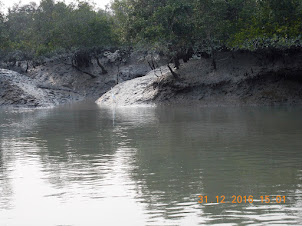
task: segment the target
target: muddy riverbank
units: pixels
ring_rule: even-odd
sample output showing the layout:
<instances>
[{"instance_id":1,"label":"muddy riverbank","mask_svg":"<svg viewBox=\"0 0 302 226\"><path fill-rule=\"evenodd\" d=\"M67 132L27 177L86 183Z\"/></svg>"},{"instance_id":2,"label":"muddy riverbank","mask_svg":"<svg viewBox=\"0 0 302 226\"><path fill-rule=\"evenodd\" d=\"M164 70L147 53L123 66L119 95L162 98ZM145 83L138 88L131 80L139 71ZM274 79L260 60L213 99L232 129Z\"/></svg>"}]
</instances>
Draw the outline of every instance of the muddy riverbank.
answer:
<instances>
[{"instance_id":1,"label":"muddy riverbank","mask_svg":"<svg viewBox=\"0 0 302 226\"><path fill-rule=\"evenodd\" d=\"M54 59L47 59L39 65L31 65L27 66L27 62L17 62L13 66L2 63L0 68L0 106L27 107L49 107L67 103L89 99L94 100L101 105L107 105L124 106L142 104L189 104L212 105L278 105L282 104L293 105L302 104L302 51L293 51L269 53L265 52L260 53L240 52L223 52L218 54L216 60L217 68L213 69L212 60L196 56L187 63L181 63L180 69L175 70L177 77L173 76L162 59L161 67L151 71L147 59L140 54L134 53L124 56L122 61L118 62L113 56L119 52L108 53L99 57L99 62L95 58L86 66L79 70L72 65L72 57L67 55ZM107 70L104 74L99 63Z\"/></svg>"},{"instance_id":2,"label":"muddy riverbank","mask_svg":"<svg viewBox=\"0 0 302 226\"><path fill-rule=\"evenodd\" d=\"M302 103L302 55L300 51L292 52L272 55L260 53L256 54L245 52L238 52L234 53L228 52L218 54L217 59L217 69L214 70L210 59L193 59L188 62L181 65L180 69L174 71L178 74L177 78L171 74L166 66L151 72L145 77L135 79L118 85L98 99L97 103L101 105L112 105L123 106L141 104L169 104L173 103L184 104L215 105L293 105Z\"/></svg>"}]
</instances>

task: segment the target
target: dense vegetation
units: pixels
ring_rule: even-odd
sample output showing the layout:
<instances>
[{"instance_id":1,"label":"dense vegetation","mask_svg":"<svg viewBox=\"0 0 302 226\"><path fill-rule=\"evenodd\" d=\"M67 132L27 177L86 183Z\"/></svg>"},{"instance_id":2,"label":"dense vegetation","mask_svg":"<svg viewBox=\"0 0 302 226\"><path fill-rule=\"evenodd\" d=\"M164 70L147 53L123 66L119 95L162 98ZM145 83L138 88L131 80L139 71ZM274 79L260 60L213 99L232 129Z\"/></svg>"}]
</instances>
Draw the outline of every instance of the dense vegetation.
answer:
<instances>
[{"instance_id":1,"label":"dense vegetation","mask_svg":"<svg viewBox=\"0 0 302 226\"><path fill-rule=\"evenodd\" d=\"M38 6L34 3L26 5L16 5L8 11L7 15L0 14L0 44L1 50L5 52L18 51L29 57L38 56L56 52L61 52L75 48L84 47L88 48L98 46L116 45L118 40L113 30L113 18L103 10L95 11L92 5L87 2L79 2L76 4L67 5L61 1L56 3L52 0L42 0Z\"/></svg>"},{"instance_id":2,"label":"dense vegetation","mask_svg":"<svg viewBox=\"0 0 302 226\"><path fill-rule=\"evenodd\" d=\"M238 49L255 50L263 48L271 48L284 49L294 47L301 47L302 17L302 0L114 0L109 11L102 10L96 11L90 3L81 1L68 5L62 2L55 2L51 0L42 0L39 5L33 3L26 5L17 5L10 9L7 14L0 13L0 46L2 53L18 51L23 53L27 57L39 56L59 51L66 51L81 48L117 46L128 45L161 50L171 54L186 51L190 48L204 52L213 56L215 52L224 49Z\"/></svg>"}]
</instances>

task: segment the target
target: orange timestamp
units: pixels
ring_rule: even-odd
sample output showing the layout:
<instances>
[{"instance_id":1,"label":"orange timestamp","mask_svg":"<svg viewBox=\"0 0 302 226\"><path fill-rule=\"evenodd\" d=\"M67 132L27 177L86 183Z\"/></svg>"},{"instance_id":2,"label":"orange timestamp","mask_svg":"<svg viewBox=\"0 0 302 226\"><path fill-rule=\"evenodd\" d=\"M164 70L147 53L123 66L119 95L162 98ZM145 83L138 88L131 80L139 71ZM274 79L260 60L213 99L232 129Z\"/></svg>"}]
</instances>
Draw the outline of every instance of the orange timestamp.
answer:
<instances>
[{"instance_id":1,"label":"orange timestamp","mask_svg":"<svg viewBox=\"0 0 302 226\"><path fill-rule=\"evenodd\" d=\"M210 201L208 198L208 196L199 195L198 198L199 198L198 203L202 204L209 203L240 203L238 204L245 203L253 203L254 201L254 196L250 195L251 196L247 196L235 195L231 196L231 201L226 201L226 196L222 195L220 196L216 196L216 197L215 201ZM268 204L269 203L278 203L276 204L286 203L286 196L271 196L267 195L265 196L258 196L257 199L258 197L257 201L259 201L264 204L264 203Z\"/></svg>"}]
</instances>

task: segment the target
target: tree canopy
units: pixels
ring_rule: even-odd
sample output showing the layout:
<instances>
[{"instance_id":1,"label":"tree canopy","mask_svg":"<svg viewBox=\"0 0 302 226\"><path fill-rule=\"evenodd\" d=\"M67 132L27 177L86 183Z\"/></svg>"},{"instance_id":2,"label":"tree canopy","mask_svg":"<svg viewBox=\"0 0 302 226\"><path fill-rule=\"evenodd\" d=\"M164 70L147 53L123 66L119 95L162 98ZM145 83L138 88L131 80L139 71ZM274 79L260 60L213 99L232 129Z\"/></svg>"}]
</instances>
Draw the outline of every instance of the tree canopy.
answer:
<instances>
[{"instance_id":1,"label":"tree canopy","mask_svg":"<svg viewBox=\"0 0 302 226\"><path fill-rule=\"evenodd\" d=\"M96 10L93 5L85 1L79 1L68 5L63 2L56 2L52 0L43 0L38 4L32 3L25 5L16 5L8 10L8 14L0 13L0 49L7 52L19 50L37 56L46 54L54 51L69 50L76 48L83 48L128 45L134 46L141 45L148 48L171 52L193 47L212 54L221 49L236 49L255 50L263 48L280 48L301 47L302 17L302 0L113 0L110 11Z\"/></svg>"},{"instance_id":2,"label":"tree canopy","mask_svg":"<svg viewBox=\"0 0 302 226\"><path fill-rule=\"evenodd\" d=\"M53 51L64 50L70 50L74 48L101 46L116 45L117 39L113 30L113 21L111 16L103 10L95 11L93 6L87 2L78 2L67 5L63 2L54 2L54 0L42 0L39 5L32 3L25 5L16 5L8 10L7 15L1 14L0 19L0 37L6 41L1 41L0 45L1 49L5 51L21 50L36 55L42 55Z\"/></svg>"}]
</instances>

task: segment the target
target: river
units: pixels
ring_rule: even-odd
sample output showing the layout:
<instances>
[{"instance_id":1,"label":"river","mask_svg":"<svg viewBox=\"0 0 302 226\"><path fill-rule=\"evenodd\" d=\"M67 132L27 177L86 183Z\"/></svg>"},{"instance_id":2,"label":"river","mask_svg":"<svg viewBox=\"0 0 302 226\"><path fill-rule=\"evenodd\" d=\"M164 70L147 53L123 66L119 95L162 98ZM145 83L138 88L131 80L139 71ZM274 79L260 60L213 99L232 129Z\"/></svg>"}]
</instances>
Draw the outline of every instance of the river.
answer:
<instances>
[{"instance_id":1,"label":"river","mask_svg":"<svg viewBox=\"0 0 302 226\"><path fill-rule=\"evenodd\" d=\"M31 226L60 225L159 225L250 224L285 224L302 225L302 107L178 107L174 106L162 107L101 108L92 103L81 103L49 109L0 109L0 225L27 225Z\"/></svg>"}]
</instances>

